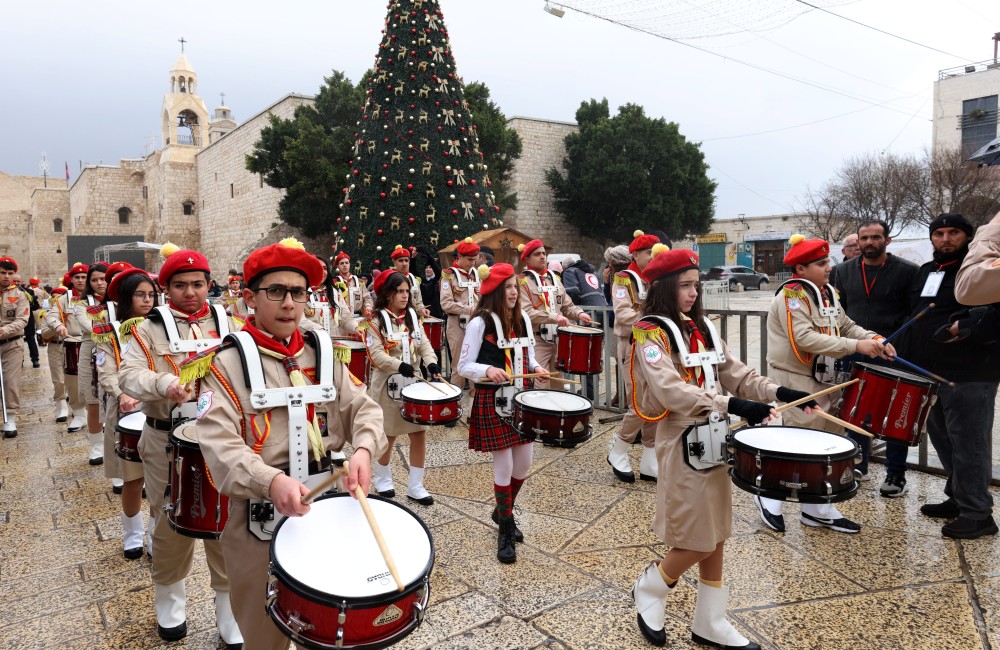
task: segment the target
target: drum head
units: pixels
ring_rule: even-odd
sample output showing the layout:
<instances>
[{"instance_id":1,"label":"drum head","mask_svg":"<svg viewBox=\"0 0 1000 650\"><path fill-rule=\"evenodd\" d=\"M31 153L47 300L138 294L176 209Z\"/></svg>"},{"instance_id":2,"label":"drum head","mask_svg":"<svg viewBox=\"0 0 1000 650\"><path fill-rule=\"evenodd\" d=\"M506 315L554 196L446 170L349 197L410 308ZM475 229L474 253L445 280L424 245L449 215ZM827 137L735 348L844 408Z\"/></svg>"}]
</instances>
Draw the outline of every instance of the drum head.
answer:
<instances>
[{"instance_id":1,"label":"drum head","mask_svg":"<svg viewBox=\"0 0 1000 650\"><path fill-rule=\"evenodd\" d=\"M740 430L734 434L734 440L744 445L761 451L808 456L824 456L851 453L856 449L856 444L848 438L824 431L793 427L763 426Z\"/></svg>"},{"instance_id":2,"label":"drum head","mask_svg":"<svg viewBox=\"0 0 1000 650\"><path fill-rule=\"evenodd\" d=\"M193 420L185 420L173 428L170 435L182 441L190 443L193 445L198 446L198 441L196 428Z\"/></svg>"},{"instance_id":3,"label":"drum head","mask_svg":"<svg viewBox=\"0 0 1000 650\"><path fill-rule=\"evenodd\" d=\"M396 591L395 583L390 574L359 502L347 495L318 498L305 516L285 518L280 524L273 537L271 555L284 573L304 586L329 595L333 598L360 599ZM369 496L368 503L383 535L404 586L417 582L429 573L434 559L430 534L423 522L402 505Z\"/></svg>"},{"instance_id":4,"label":"drum head","mask_svg":"<svg viewBox=\"0 0 1000 650\"><path fill-rule=\"evenodd\" d=\"M571 413L586 412L592 410L593 406L591 401L577 395L561 391L551 390L527 390L519 393L514 397L514 401L536 411Z\"/></svg>"},{"instance_id":5,"label":"drum head","mask_svg":"<svg viewBox=\"0 0 1000 650\"><path fill-rule=\"evenodd\" d=\"M403 398L418 402L428 402L451 401L460 398L462 391L454 386L438 382L432 382L432 385L418 382L402 387L401 394Z\"/></svg>"},{"instance_id":6,"label":"drum head","mask_svg":"<svg viewBox=\"0 0 1000 650\"><path fill-rule=\"evenodd\" d=\"M118 422L118 428L129 431L142 431L145 421L145 415L141 412L133 412L121 417Z\"/></svg>"},{"instance_id":7,"label":"drum head","mask_svg":"<svg viewBox=\"0 0 1000 650\"><path fill-rule=\"evenodd\" d=\"M876 375L896 380L900 380L910 384L925 385L933 385L937 383L928 378L884 366L865 363L855 363L854 367L859 368Z\"/></svg>"},{"instance_id":8,"label":"drum head","mask_svg":"<svg viewBox=\"0 0 1000 650\"><path fill-rule=\"evenodd\" d=\"M438 318L427 316L422 319L423 324L424 323L437 324L445 322L443 320Z\"/></svg>"},{"instance_id":9,"label":"drum head","mask_svg":"<svg viewBox=\"0 0 1000 650\"><path fill-rule=\"evenodd\" d=\"M602 332L593 328L575 325L570 325L568 326L562 326L557 328L558 333L566 333L575 335L592 336L602 336Z\"/></svg>"}]
</instances>

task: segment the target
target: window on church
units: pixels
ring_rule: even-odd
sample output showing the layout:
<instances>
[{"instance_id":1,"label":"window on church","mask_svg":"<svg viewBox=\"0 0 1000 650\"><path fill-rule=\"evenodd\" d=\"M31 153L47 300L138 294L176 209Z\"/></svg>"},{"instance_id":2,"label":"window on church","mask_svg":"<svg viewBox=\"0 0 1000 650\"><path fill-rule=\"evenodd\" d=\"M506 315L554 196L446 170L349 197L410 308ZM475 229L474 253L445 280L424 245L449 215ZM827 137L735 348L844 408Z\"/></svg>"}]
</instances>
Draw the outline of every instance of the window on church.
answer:
<instances>
[{"instance_id":1,"label":"window on church","mask_svg":"<svg viewBox=\"0 0 1000 650\"><path fill-rule=\"evenodd\" d=\"M189 216L193 215L194 211L194 203L190 201L183 202L183 213L185 216Z\"/></svg>"},{"instance_id":2,"label":"window on church","mask_svg":"<svg viewBox=\"0 0 1000 650\"><path fill-rule=\"evenodd\" d=\"M148 186L143 186L142 191L142 195L143 199L148 199Z\"/></svg>"},{"instance_id":3,"label":"window on church","mask_svg":"<svg viewBox=\"0 0 1000 650\"><path fill-rule=\"evenodd\" d=\"M53 222L53 232L63 232L63 219L54 219Z\"/></svg>"},{"instance_id":4,"label":"window on church","mask_svg":"<svg viewBox=\"0 0 1000 650\"><path fill-rule=\"evenodd\" d=\"M130 217L131 211L128 207L122 207L118 209L118 213L119 225L128 225Z\"/></svg>"}]
</instances>

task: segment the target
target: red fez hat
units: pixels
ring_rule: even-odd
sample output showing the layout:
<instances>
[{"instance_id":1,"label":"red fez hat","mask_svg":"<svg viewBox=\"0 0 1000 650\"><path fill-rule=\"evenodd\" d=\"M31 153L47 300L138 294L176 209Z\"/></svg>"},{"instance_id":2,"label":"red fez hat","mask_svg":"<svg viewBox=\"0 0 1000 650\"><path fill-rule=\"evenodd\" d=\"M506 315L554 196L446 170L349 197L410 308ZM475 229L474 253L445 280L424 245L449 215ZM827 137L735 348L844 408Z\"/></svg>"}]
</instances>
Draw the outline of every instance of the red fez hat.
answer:
<instances>
[{"instance_id":1,"label":"red fez hat","mask_svg":"<svg viewBox=\"0 0 1000 650\"><path fill-rule=\"evenodd\" d=\"M790 247L784 258L784 263L793 268L797 265L807 265L813 262L820 260L829 256L830 252L828 242L820 239L806 239L802 234L795 234L789 239Z\"/></svg>"},{"instance_id":2,"label":"red fez hat","mask_svg":"<svg viewBox=\"0 0 1000 650\"><path fill-rule=\"evenodd\" d=\"M342 259L351 260L350 256L347 252L342 250L337 253L334 259L334 265L338 264Z\"/></svg>"},{"instance_id":3,"label":"red fez hat","mask_svg":"<svg viewBox=\"0 0 1000 650\"><path fill-rule=\"evenodd\" d=\"M71 277L78 274L88 274L90 268L85 264L77 262L71 268L67 274Z\"/></svg>"},{"instance_id":4,"label":"red fez hat","mask_svg":"<svg viewBox=\"0 0 1000 650\"><path fill-rule=\"evenodd\" d=\"M647 235L641 230L636 230L633 234L634 238L629 247L629 252L634 255L636 252L651 248L660 241L658 237L654 235Z\"/></svg>"},{"instance_id":5,"label":"red fez hat","mask_svg":"<svg viewBox=\"0 0 1000 650\"><path fill-rule=\"evenodd\" d=\"M286 238L275 244L258 249L252 252L244 263L243 272L249 286L266 274L279 271L292 271L303 275L309 286L316 286L322 282L323 272L323 265L316 257L305 251L303 244L294 238Z\"/></svg>"},{"instance_id":6,"label":"red fez hat","mask_svg":"<svg viewBox=\"0 0 1000 650\"><path fill-rule=\"evenodd\" d=\"M693 251L686 249L670 250L666 245L658 243L653 246L652 251L653 257L642 272L641 276L648 284L666 276L692 269L698 269L699 258Z\"/></svg>"},{"instance_id":7,"label":"red fez hat","mask_svg":"<svg viewBox=\"0 0 1000 650\"><path fill-rule=\"evenodd\" d=\"M0 262L5 262L10 264L14 266L14 271L18 271L18 266L16 262L13 258L9 257L0 257Z\"/></svg>"},{"instance_id":8,"label":"red fez hat","mask_svg":"<svg viewBox=\"0 0 1000 650\"><path fill-rule=\"evenodd\" d=\"M464 241L458 244L455 251L461 256L475 256L479 254L480 250L480 246L473 241L469 236Z\"/></svg>"},{"instance_id":9,"label":"red fez hat","mask_svg":"<svg viewBox=\"0 0 1000 650\"><path fill-rule=\"evenodd\" d=\"M401 275L399 272L393 269L386 269L388 270L381 271L375 278L373 282L373 289L377 297L386 281L393 275Z\"/></svg>"},{"instance_id":10,"label":"red fez hat","mask_svg":"<svg viewBox=\"0 0 1000 650\"><path fill-rule=\"evenodd\" d=\"M534 239L525 244L519 245L517 249L521 252L520 259L521 261L525 261L532 252L538 248L544 246L544 243L539 239Z\"/></svg>"},{"instance_id":11,"label":"red fez hat","mask_svg":"<svg viewBox=\"0 0 1000 650\"><path fill-rule=\"evenodd\" d=\"M411 252L409 249L397 244L395 248L391 254L391 259L394 260L398 259L402 257L411 258Z\"/></svg>"},{"instance_id":12,"label":"red fez hat","mask_svg":"<svg viewBox=\"0 0 1000 650\"><path fill-rule=\"evenodd\" d=\"M199 271L210 274L210 268L207 258L196 250L182 249L169 242L161 247L160 254L166 259L159 271L159 276L162 286L168 286L171 278L175 274Z\"/></svg>"},{"instance_id":13,"label":"red fez hat","mask_svg":"<svg viewBox=\"0 0 1000 650\"><path fill-rule=\"evenodd\" d=\"M497 263L490 267L484 264L478 267L478 273L481 280L480 295L488 295L504 284L504 282L515 274L514 266L504 263Z\"/></svg>"},{"instance_id":14,"label":"red fez hat","mask_svg":"<svg viewBox=\"0 0 1000 650\"><path fill-rule=\"evenodd\" d=\"M133 267L128 262L120 261L109 265L105 274L105 280L109 286L112 280L113 282L114 277L121 272Z\"/></svg>"},{"instance_id":15,"label":"red fez hat","mask_svg":"<svg viewBox=\"0 0 1000 650\"><path fill-rule=\"evenodd\" d=\"M126 278L135 275L139 275L150 278L144 269L130 266L127 268L116 272L111 281L107 286L106 292L106 296L108 300L116 302L119 300L119 292L122 284Z\"/></svg>"},{"instance_id":16,"label":"red fez hat","mask_svg":"<svg viewBox=\"0 0 1000 650\"><path fill-rule=\"evenodd\" d=\"M40 279L37 277L31 277L29 280L29 284L32 286L36 286L40 284Z\"/></svg>"},{"instance_id":17,"label":"red fez hat","mask_svg":"<svg viewBox=\"0 0 1000 650\"><path fill-rule=\"evenodd\" d=\"M66 293L68 289L64 286L57 286L52 289L51 295L61 295Z\"/></svg>"}]
</instances>

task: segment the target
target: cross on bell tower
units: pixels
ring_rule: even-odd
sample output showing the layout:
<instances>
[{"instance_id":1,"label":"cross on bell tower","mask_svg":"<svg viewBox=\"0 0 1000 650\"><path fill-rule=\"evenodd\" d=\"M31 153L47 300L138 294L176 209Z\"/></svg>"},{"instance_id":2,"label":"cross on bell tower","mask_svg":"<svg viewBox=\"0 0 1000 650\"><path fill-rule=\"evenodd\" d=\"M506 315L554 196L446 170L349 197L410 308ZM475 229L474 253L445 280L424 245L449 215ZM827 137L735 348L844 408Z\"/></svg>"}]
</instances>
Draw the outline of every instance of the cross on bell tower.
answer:
<instances>
[{"instance_id":1,"label":"cross on bell tower","mask_svg":"<svg viewBox=\"0 0 1000 650\"><path fill-rule=\"evenodd\" d=\"M181 44L181 50L183 54L184 52L184 46L187 41L185 40L183 36L177 41Z\"/></svg>"}]
</instances>

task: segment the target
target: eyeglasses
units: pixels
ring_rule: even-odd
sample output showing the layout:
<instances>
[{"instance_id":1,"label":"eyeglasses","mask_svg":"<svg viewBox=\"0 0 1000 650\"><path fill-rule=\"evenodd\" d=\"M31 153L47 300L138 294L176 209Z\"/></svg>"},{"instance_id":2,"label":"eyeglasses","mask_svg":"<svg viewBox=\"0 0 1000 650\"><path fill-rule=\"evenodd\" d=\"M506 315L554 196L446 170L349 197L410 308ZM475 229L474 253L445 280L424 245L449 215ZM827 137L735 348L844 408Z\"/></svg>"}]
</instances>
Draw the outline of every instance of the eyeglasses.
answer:
<instances>
[{"instance_id":1,"label":"eyeglasses","mask_svg":"<svg viewBox=\"0 0 1000 650\"><path fill-rule=\"evenodd\" d=\"M258 292L263 291L268 299L272 301L279 302L284 301L286 295L290 295L293 301L297 303L304 303L308 302L309 292L306 288L293 287L291 288L279 285L269 287L263 287L256 290Z\"/></svg>"},{"instance_id":2,"label":"eyeglasses","mask_svg":"<svg viewBox=\"0 0 1000 650\"><path fill-rule=\"evenodd\" d=\"M145 299L154 300L157 296L157 292L144 292L138 291L133 293L133 297L142 300L147 300Z\"/></svg>"}]
</instances>

